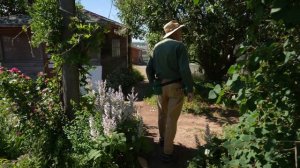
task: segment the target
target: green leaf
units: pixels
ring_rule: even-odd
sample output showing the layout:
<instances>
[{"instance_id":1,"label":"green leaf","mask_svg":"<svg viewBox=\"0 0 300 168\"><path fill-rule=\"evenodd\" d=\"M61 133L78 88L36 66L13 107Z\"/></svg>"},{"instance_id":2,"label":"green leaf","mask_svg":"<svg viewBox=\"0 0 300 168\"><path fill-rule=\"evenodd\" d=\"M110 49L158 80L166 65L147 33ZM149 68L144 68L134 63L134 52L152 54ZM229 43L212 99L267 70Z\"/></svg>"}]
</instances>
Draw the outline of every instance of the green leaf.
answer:
<instances>
[{"instance_id":1,"label":"green leaf","mask_svg":"<svg viewBox=\"0 0 300 168\"><path fill-rule=\"evenodd\" d=\"M284 63L287 63L290 59L292 56L296 55L296 52L295 51L287 52L285 50L284 55L285 53L285 59Z\"/></svg>"},{"instance_id":2,"label":"green leaf","mask_svg":"<svg viewBox=\"0 0 300 168\"><path fill-rule=\"evenodd\" d=\"M210 90L209 95L209 97L207 98L212 99L216 99L217 97L217 96L214 90Z\"/></svg>"},{"instance_id":3,"label":"green leaf","mask_svg":"<svg viewBox=\"0 0 300 168\"><path fill-rule=\"evenodd\" d=\"M272 8L271 10L271 14L278 12L282 9L280 8Z\"/></svg>"},{"instance_id":4,"label":"green leaf","mask_svg":"<svg viewBox=\"0 0 300 168\"><path fill-rule=\"evenodd\" d=\"M216 102L217 104L221 102L223 95L224 97L225 92L226 91L222 90L221 91L219 94L218 98Z\"/></svg>"},{"instance_id":5,"label":"green leaf","mask_svg":"<svg viewBox=\"0 0 300 168\"><path fill-rule=\"evenodd\" d=\"M233 75L236 70L236 66L233 65L229 67L231 68L228 69L228 74Z\"/></svg>"},{"instance_id":6,"label":"green leaf","mask_svg":"<svg viewBox=\"0 0 300 168\"><path fill-rule=\"evenodd\" d=\"M233 82L230 78L226 83L226 86L231 86Z\"/></svg>"},{"instance_id":7,"label":"green leaf","mask_svg":"<svg viewBox=\"0 0 300 168\"><path fill-rule=\"evenodd\" d=\"M247 142L251 140L252 138L253 140L253 136L249 135L242 134L240 137L241 140L243 141L247 141Z\"/></svg>"},{"instance_id":8,"label":"green leaf","mask_svg":"<svg viewBox=\"0 0 300 168\"><path fill-rule=\"evenodd\" d=\"M199 4L199 0L193 0L193 1L195 5Z\"/></svg>"},{"instance_id":9,"label":"green leaf","mask_svg":"<svg viewBox=\"0 0 300 168\"><path fill-rule=\"evenodd\" d=\"M100 151L92 149L89 153L88 156L89 159L93 159L94 160L100 157L101 155Z\"/></svg>"},{"instance_id":10,"label":"green leaf","mask_svg":"<svg viewBox=\"0 0 300 168\"><path fill-rule=\"evenodd\" d=\"M214 88L213 91L214 89L215 93L219 94L221 91L221 87L218 83Z\"/></svg>"},{"instance_id":11,"label":"green leaf","mask_svg":"<svg viewBox=\"0 0 300 168\"><path fill-rule=\"evenodd\" d=\"M233 74L232 79L232 81L236 81L238 79L239 75L240 74Z\"/></svg>"}]
</instances>

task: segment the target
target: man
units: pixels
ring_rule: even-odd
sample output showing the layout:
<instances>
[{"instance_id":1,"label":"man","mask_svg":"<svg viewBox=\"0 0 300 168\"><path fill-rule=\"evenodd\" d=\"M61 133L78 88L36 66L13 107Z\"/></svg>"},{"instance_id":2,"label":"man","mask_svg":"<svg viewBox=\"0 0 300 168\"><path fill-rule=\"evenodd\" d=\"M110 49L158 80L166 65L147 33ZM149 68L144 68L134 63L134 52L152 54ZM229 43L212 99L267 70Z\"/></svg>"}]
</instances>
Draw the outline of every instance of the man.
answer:
<instances>
[{"instance_id":1,"label":"man","mask_svg":"<svg viewBox=\"0 0 300 168\"><path fill-rule=\"evenodd\" d=\"M182 41L181 28L185 25L180 25L177 21L173 20L166 24L164 27L165 34L164 39L155 45L152 57L150 59L146 68L146 71L150 84L154 85L156 91L158 95L158 99L157 103L158 107L158 122L160 138L159 140L160 144L163 148L162 160L169 163L172 159L173 149L173 143L177 128L177 122L182 109L184 97L184 90L187 95L188 101L192 101L193 97L193 80L191 74L187 52L186 48L181 41Z\"/></svg>"}]
</instances>

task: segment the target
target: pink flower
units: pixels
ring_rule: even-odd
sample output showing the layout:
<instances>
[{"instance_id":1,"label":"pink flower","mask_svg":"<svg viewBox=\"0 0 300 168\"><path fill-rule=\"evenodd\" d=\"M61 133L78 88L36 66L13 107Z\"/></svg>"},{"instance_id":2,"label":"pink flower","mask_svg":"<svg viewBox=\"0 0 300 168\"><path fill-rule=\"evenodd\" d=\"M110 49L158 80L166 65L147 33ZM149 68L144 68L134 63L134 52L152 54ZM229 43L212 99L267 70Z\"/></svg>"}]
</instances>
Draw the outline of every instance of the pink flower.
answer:
<instances>
[{"instance_id":1,"label":"pink flower","mask_svg":"<svg viewBox=\"0 0 300 168\"><path fill-rule=\"evenodd\" d=\"M19 75L20 78L23 78L27 80L32 79L30 77L22 73L22 74Z\"/></svg>"},{"instance_id":2,"label":"pink flower","mask_svg":"<svg viewBox=\"0 0 300 168\"><path fill-rule=\"evenodd\" d=\"M25 78L25 75L22 73L22 74L18 76L21 78Z\"/></svg>"},{"instance_id":3,"label":"pink flower","mask_svg":"<svg viewBox=\"0 0 300 168\"><path fill-rule=\"evenodd\" d=\"M46 88L42 90L42 93L46 93L48 90L48 88Z\"/></svg>"},{"instance_id":4,"label":"pink flower","mask_svg":"<svg viewBox=\"0 0 300 168\"><path fill-rule=\"evenodd\" d=\"M40 77L47 75L43 72L39 72L37 76L41 76Z\"/></svg>"},{"instance_id":5,"label":"pink flower","mask_svg":"<svg viewBox=\"0 0 300 168\"><path fill-rule=\"evenodd\" d=\"M4 67L0 66L0 74L1 74L5 71Z\"/></svg>"},{"instance_id":6,"label":"pink flower","mask_svg":"<svg viewBox=\"0 0 300 168\"><path fill-rule=\"evenodd\" d=\"M18 68L14 67L10 69L9 72L14 73L19 73L20 75L21 72Z\"/></svg>"}]
</instances>

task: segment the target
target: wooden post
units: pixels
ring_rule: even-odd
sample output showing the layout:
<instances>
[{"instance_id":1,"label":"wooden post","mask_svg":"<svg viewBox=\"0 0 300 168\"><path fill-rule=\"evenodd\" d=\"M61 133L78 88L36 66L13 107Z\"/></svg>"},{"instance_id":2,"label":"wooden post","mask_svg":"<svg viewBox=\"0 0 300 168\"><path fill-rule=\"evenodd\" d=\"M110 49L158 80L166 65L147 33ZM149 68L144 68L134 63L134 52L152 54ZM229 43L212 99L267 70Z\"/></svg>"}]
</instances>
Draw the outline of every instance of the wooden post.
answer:
<instances>
[{"instance_id":1,"label":"wooden post","mask_svg":"<svg viewBox=\"0 0 300 168\"><path fill-rule=\"evenodd\" d=\"M295 168L298 168L298 159L297 148L298 144L299 143L295 142Z\"/></svg>"},{"instance_id":2,"label":"wooden post","mask_svg":"<svg viewBox=\"0 0 300 168\"><path fill-rule=\"evenodd\" d=\"M131 72L132 68L131 55L131 48L132 42L132 38L130 34L128 34L127 37L127 47L128 45L127 50L127 66Z\"/></svg>"},{"instance_id":3,"label":"wooden post","mask_svg":"<svg viewBox=\"0 0 300 168\"><path fill-rule=\"evenodd\" d=\"M71 102L74 101L72 102L78 103L79 101L79 69L78 71L79 66L74 64L69 63L71 62L65 62L62 68L62 76L63 94L64 110L67 115L68 119L70 119L70 120L74 118L74 114ZM72 31L71 33L69 29L70 17L71 17L75 15L75 0L60 0L60 9L63 15L63 39L69 39L72 35ZM67 52L62 56L66 58L64 59L69 59L72 55L72 51L69 52Z\"/></svg>"}]
</instances>

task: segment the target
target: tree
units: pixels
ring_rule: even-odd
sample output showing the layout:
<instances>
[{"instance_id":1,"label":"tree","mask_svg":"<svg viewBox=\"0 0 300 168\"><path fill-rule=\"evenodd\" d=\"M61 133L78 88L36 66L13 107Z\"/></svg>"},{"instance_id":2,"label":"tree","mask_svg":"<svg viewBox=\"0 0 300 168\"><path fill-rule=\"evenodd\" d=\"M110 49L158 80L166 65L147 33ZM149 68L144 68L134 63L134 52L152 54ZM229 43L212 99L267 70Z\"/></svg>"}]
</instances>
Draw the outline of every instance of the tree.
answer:
<instances>
[{"instance_id":1,"label":"tree","mask_svg":"<svg viewBox=\"0 0 300 168\"><path fill-rule=\"evenodd\" d=\"M247 26L250 22L251 16L243 0L224 0L216 1L212 0L206 1L200 1L196 6L192 1L180 0L173 1L151 0L147 1L135 0L116 0L115 2L120 11L120 16L123 21L132 31L134 36L137 37L144 36L146 33L151 47L160 39L156 37L164 35L162 27L166 23L173 18L186 25L184 32L185 35L184 40L188 46L191 60L200 64L208 80L215 80L220 81L227 71L230 65L234 64L236 59L235 48L242 43L245 38L245 33L247 30Z\"/></svg>"},{"instance_id":2,"label":"tree","mask_svg":"<svg viewBox=\"0 0 300 168\"><path fill-rule=\"evenodd\" d=\"M27 13L26 9L27 10L28 5L32 4L32 0L2 0L0 4L0 16L6 16L18 14L25 14Z\"/></svg>"}]
</instances>

